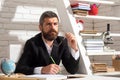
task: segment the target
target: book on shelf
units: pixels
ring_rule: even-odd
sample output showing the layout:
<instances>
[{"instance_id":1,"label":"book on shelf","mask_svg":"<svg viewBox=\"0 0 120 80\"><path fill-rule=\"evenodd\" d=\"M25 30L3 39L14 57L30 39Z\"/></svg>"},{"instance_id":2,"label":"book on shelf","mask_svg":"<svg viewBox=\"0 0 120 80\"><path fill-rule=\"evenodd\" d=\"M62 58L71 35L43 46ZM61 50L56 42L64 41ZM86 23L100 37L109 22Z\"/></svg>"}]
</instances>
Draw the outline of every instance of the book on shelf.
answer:
<instances>
[{"instance_id":1,"label":"book on shelf","mask_svg":"<svg viewBox=\"0 0 120 80\"><path fill-rule=\"evenodd\" d=\"M101 39L85 39L83 40L85 47L104 47L104 41Z\"/></svg>"},{"instance_id":2,"label":"book on shelf","mask_svg":"<svg viewBox=\"0 0 120 80\"><path fill-rule=\"evenodd\" d=\"M88 11L91 10L90 5L91 4L79 3L73 3L75 4L71 4L71 9L72 7L73 14L75 14L79 15L84 16L88 15Z\"/></svg>"},{"instance_id":3,"label":"book on shelf","mask_svg":"<svg viewBox=\"0 0 120 80\"><path fill-rule=\"evenodd\" d=\"M93 30L82 30L84 31L80 31L79 33L88 34L97 34L97 31Z\"/></svg>"},{"instance_id":4,"label":"book on shelf","mask_svg":"<svg viewBox=\"0 0 120 80\"><path fill-rule=\"evenodd\" d=\"M103 52L105 50L86 50L86 52L96 52L97 55L97 52Z\"/></svg>"},{"instance_id":5,"label":"book on shelf","mask_svg":"<svg viewBox=\"0 0 120 80\"><path fill-rule=\"evenodd\" d=\"M88 15L88 11L82 10L72 10L73 12L73 14L75 14L79 15L84 16Z\"/></svg>"},{"instance_id":6,"label":"book on shelf","mask_svg":"<svg viewBox=\"0 0 120 80\"><path fill-rule=\"evenodd\" d=\"M103 44L104 43L102 39L84 39L84 42L87 43L99 43Z\"/></svg>"},{"instance_id":7,"label":"book on shelf","mask_svg":"<svg viewBox=\"0 0 120 80\"><path fill-rule=\"evenodd\" d=\"M78 7L73 7L72 10L82 10L89 11L91 9L88 7L80 6Z\"/></svg>"},{"instance_id":8,"label":"book on shelf","mask_svg":"<svg viewBox=\"0 0 120 80\"><path fill-rule=\"evenodd\" d=\"M90 4L82 3L73 3L72 5L71 3L71 8L74 9L78 9L79 10L80 9L89 11L90 9L91 11Z\"/></svg>"},{"instance_id":9,"label":"book on shelf","mask_svg":"<svg viewBox=\"0 0 120 80\"><path fill-rule=\"evenodd\" d=\"M103 50L103 47L101 46L97 46L93 47L89 46L84 48L86 48L86 50Z\"/></svg>"},{"instance_id":10,"label":"book on shelf","mask_svg":"<svg viewBox=\"0 0 120 80\"><path fill-rule=\"evenodd\" d=\"M72 3L71 6L72 7L84 6L86 6L90 7L90 4L85 3L81 3L80 2L76 3Z\"/></svg>"},{"instance_id":11,"label":"book on shelf","mask_svg":"<svg viewBox=\"0 0 120 80\"><path fill-rule=\"evenodd\" d=\"M107 72L107 64L105 63L92 63L92 66L93 72Z\"/></svg>"},{"instance_id":12,"label":"book on shelf","mask_svg":"<svg viewBox=\"0 0 120 80\"><path fill-rule=\"evenodd\" d=\"M103 52L104 48L104 43L102 39L85 39L84 41L84 45L86 49L87 52Z\"/></svg>"},{"instance_id":13,"label":"book on shelf","mask_svg":"<svg viewBox=\"0 0 120 80\"><path fill-rule=\"evenodd\" d=\"M97 44L89 43L85 43L83 44L87 47L91 46L92 47L103 46L104 46L104 44L98 43L99 44L95 43Z\"/></svg>"}]
</instances>

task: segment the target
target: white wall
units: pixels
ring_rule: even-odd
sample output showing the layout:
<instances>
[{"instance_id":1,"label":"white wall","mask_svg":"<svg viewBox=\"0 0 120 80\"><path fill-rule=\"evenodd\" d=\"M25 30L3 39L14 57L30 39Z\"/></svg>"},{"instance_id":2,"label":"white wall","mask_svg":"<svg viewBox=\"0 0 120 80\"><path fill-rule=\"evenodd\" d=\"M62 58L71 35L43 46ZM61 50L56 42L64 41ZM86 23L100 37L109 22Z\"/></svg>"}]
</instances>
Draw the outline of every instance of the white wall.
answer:
<instances>
[{"instance_id":1,"label":"white wall","mask_svg":"<svg viewBox=\"0 0 120 80\"><path fill-rule=\"evenodd\" d=\"M0 57L7 57L9 58L10 56L15 54L16 55L19 51L20 45L24 44L25 41L29 38L35 35L35 34L39 32L38 26L39 24L38 25L39 18L42 13L43 12L47 10L51 10L56 12L56 11L53 0L1 0L0 3ZM13 45L14 47L16 44L16 48L17 47L19 48L14 49Z\"/></svg>"},{"instance_id":2,"label":"white wall","mask_svg":"<svg viewBox=\"0 0 120 80\"><path fill-rule=\"evenodd\" d=\"M57 12L53 1L55 0L0 0L0 59L4 57L5 58L9 58L15 61L17 61L18 53L19 55L21 48L22 50L22 45L24 45L25 41L39 32L38 25L39 25L38 23L40 16L43 12L47 10L51 10Z\"/></svg>"}]
</instances>

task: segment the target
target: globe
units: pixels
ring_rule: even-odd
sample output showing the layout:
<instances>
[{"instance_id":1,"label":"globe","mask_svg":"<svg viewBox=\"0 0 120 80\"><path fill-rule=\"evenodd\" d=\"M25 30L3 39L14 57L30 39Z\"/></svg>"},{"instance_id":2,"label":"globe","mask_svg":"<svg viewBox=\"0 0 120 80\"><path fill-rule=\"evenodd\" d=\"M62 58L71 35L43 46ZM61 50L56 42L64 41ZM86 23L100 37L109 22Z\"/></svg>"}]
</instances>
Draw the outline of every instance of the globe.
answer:
<instances>
[{"instance_id":1,"label":"globe","mask_svg":"<svg viewBox=\"0 0 120 80\"><path fill-rule=\"evenodd\" d=\"M14 62L12 60L8 59L3 59L1 62L1 69L3 73L7 75L12 75L10 74L14 73L16 66Z\"/></svg>"}]
</instances>

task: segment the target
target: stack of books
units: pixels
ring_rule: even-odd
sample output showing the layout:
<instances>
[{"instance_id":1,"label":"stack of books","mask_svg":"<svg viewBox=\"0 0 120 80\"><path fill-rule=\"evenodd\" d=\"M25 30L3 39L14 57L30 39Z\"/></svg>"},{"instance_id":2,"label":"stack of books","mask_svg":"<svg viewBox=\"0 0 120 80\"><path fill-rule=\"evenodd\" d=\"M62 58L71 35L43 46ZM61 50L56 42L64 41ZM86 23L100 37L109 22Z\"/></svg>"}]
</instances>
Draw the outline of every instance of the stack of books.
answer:
<instances>
[{"instance_id":1,"label":"stack of books","mask_svg":"<svg viewBox=\"0 0 120 80\"><path fill-rule=\"evenodd\" d=\"M104 48L104 41L101 39L84 39L84 44L87 52L103 52Z\"/></svg>"},{"instance_id":2,"label":"stack of books","mask_svg":"<svg viewBox=\"0 0 120 80\"><path fill-rule=\"evenodd\" d=\"M88 11L91 10L90 5L91 4L83 3L73 3L75 4L71 4L71 7L73 11L73 13L79 15L84 16L88 15Z\"/></svg>"},{"instance_id":3,"label":"stack of books","mask_svg":"<svg viewBox=\"0 0 120 80\"><path fill-rule=\"evenodd\" d=\"M107 65L104 63L94 63L93 62L92 67L94 73L101 72L107 72Z\"/></svg>"}]
</instances>

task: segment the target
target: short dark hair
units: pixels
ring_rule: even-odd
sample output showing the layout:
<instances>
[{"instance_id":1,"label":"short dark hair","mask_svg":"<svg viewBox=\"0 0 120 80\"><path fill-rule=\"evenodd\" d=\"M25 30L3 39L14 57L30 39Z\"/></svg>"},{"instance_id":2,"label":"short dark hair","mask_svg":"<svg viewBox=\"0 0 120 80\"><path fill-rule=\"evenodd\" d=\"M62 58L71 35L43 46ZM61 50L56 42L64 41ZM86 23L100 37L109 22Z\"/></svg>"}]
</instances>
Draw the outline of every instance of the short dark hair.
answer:
<instances>
[{"instance_id":1,"label":"short dark hair","mask_svg":"<svg viewBox=\"0 0 120 80\"><path fill-rule=\"evenodd\" d=\"M59 21L57 14L51 11L45 11L41 16L39 20L39 25L41 25L42 26L45 18L51 18L56 17L58 20Z\"/></svg>"}]
</instances>

